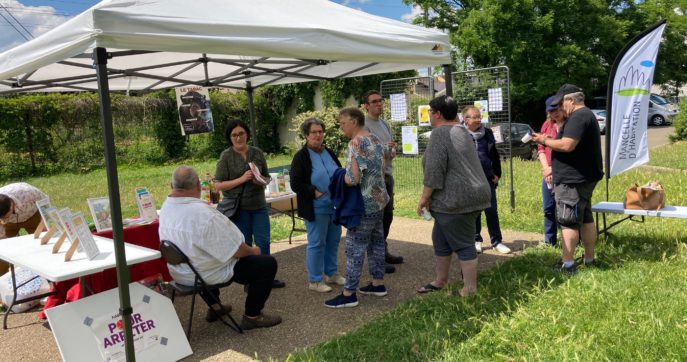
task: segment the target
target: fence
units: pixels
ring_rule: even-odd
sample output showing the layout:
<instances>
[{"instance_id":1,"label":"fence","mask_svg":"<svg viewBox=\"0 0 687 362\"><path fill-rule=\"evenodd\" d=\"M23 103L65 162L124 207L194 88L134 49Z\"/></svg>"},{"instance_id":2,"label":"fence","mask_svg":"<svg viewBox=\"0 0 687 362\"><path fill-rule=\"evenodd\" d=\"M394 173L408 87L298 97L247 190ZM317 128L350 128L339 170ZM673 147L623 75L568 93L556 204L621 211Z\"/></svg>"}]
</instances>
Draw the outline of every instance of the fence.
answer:
<instances>
[{"instance_id":1,"label":"fence","mask_svg":"<svg viewBox=\"0 0 687 362\"><path fill-rule=\"evenodd\" d=\"M398 214L410 213L414 210L421 191L423 177L421 159L430 137L431 131L429 124L423 125L418 121L423 118L422 109L427 106L431 99L444 93L443 83L436 83L432 77L416 77L381 81L380 93L387 101L385 105L385 118L391 126L394 140L399 146L394 163L395 191L395 204ZM513 172L511 158L511 143L510 80L508 67L503 66L452 73L453 95L461 110L464 106L473 105L481 109L483 121L500 135L503 142L496 143L499 154L508 162L510 179L506 182L509 188L511 209L515 207L515 197L513 189ZM406 128L406 137L414 138L413 133L417 138L417 148L403 145L403 127L418 127L413 129Z\"/></svg>"}]
</instances>

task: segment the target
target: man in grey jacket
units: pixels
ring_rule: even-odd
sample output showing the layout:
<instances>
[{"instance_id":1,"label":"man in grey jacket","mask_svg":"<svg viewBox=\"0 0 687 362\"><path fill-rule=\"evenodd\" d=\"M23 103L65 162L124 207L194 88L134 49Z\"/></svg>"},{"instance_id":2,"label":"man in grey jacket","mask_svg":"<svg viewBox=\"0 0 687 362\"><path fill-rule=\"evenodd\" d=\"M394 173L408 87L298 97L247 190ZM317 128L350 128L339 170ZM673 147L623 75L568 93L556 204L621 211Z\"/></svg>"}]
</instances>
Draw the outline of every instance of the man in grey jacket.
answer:
<instances>
[{"instance_id":1,"label":"man in grey jacket","mask_svg":"<svg viewBox=\"0 0 687 362\"><path fill-rule=\"evenodd\" d=\"M363 96L364 106L366 110L365 124L366 128L390 149L389 157L386 161L386 166L384 172L384 177L386 189L389 195L390 200L384 210L383 221L383 228L385 243L385 256L386 268L385 273L389 274L394 272L395 268L392 264L399 264L403 263L403 257L399 256L395 256L389 253L387 239L393 218L394 202L394 182L392 161L395 155L395 151L396 144L393 140L393 136L390 127L381 117L383 110L383 99L380 93L374 90L370 90Z\"/></svg>"},{"instance_id":2,"label":"man in grey jacket","mask_svg":"<svg viewBox=\"0 0 687 362\"><path fill-rule=\"evenodd\" d=\"M464 285L455 295L462 297L475 293L477 289L477 255L474 241L475 221L480 212L490 206L490 187L485 177L472 139L467 129L456 122L458 105L451 97L441 96L430 101L429 117L433 131L423 158L424 186L417 208L418 214L422 214L425 208L430 211L435 220L432 237L436 258L436 279L416 291L423 293L439 290L447 283L452 253L457 253L460 263Z\"/></svg>"}]
</instances>

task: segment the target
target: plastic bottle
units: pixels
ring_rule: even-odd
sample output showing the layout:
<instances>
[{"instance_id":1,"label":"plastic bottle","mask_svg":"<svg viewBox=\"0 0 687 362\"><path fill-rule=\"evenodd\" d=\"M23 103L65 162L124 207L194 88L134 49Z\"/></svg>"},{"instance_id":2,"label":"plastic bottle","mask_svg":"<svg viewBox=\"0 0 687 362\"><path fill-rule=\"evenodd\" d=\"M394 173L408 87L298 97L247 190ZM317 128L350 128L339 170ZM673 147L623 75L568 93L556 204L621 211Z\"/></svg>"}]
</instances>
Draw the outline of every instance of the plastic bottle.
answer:
<instances>
[{"instance_id":1,"label":"plastic bottle","mask_svg":"<svg viewBox=\"0 0 687 362\"><path fill-rule=\"evenodd\" d=\"M283 192L286 190L284 181L285 181L283 170L281 171L280 171L277 177L277 180L278 192Z\"/></svg>"},{"instance_id":2,"label":"plastic bottle","mask_svg":"<svg viewBox=\"0 0 687 362\"><path fill-rule=\"evenodd\" d=\"M217 204L219 201L219 193L217 192L214 179L209 172L206 172L205 178L208 184L209 188L210 202L213 204Z\"/></svg>"},{"instance_id":3,"label":"plastic bottle","mask_svg":"<svg viewBox=\"0 0 687 362\"><path fill-rule=\"evenodd\" d=\"M423 208L422 211L422 217L426 220L428 221L432 219L432 215L431 214L427 208Z\"/></svg>"},{"instance_id":4,"label":"plastic bottle","mask_svg":"<svg viewBox=\"0 0 687 362\"><path fill-rule=\"evenodd\" d=\"M208 203L209 204L211 204L210 191L209 185L207 181L202 179L201 184L201 192L200 199Z\"/></svg>"},{"instance_id":5,"label":"plastic bottle","mask_svg":"<svg viewBox=\"0 0 687 362\"><path fill-rule=\"evenodd\" d=\"M290 183L290 172L288 169L284 169L284 179L285 191L288 192L292 192L291 186Z\"/></svg>"}]
</instances>

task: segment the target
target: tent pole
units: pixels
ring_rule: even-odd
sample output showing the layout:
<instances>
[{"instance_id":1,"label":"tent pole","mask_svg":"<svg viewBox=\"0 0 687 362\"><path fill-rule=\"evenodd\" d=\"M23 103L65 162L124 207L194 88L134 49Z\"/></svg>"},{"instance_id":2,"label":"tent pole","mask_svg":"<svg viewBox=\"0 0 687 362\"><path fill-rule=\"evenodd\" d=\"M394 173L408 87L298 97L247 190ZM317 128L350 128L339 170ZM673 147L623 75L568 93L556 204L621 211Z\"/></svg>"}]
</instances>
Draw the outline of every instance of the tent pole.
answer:
<instances>
[{"instance_id":1,"label":"tent pole","mask_svg":"<svg viewBox=\"0 0 687 362\"><path fill-rule=\"evenodd\" d=\"M249 80L246 84L247 99L249 111L249 117L250 121L252 145L255 147L259 147L256 132L255 113L254 109L253 96L253 88Z\"/></svg>"},{"instance_id":2,"label":"tent pole","mask_svg":"<svg viewBox=\"0 0 687 362\"><path fill-rule=\"evenodd\" d=\"M449 64L445 64L441 67L443 67L445 80L445 95L453 98L452 80L451 65Z\"/></svg>"},{"instance_id":3,"label":"tent pole","mask_svg":"<svg viewBox=\"0 0 687 362\"><path fill-rule=\"evenodd\" d=\"M127 267L123 239L123 230L116 159L113 128L109 90L109 85L107 65L107 52L105 48L97 47L93 54L97 74L100 104L101 122L103 130L103 138L105 150L105 159L113 235L119 291L120 307L120 312L124 325L126 361L131 362L135 360L131 319L132 310L130 301L129 286L130 280Z\"/></svg>"}]
</instances>

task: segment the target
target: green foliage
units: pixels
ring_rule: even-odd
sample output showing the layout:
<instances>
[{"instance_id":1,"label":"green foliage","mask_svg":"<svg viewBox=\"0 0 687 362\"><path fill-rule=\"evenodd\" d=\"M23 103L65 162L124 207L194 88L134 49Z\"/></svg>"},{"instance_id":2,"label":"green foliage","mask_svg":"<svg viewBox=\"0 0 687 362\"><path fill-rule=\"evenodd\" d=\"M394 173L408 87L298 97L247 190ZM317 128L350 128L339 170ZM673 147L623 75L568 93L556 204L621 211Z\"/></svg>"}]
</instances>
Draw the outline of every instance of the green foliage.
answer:
<instances>
[{"instance_id":1,"label":"green foliage","mask_svg":"<svg viewBox=\"0 0 687 362\"><path fill-rule=\"evenodd\" d=\"M339 131L338 121L339 109L332 107L328 107L322 110L306 112L298 114L293 120L294 127L292 131L297 132L299 136L299 146L305 143L304 138L300 131L300 127L306 119L314 117L322 121L325 125L325 137L324 141L325 145L334 151L336 155L341 155L346 148L349 140Z\"/></svg>"},{"instance_id":2,"label":"green foliage","mask_svg":"<svg viewBox=\"0 0 687 362\"><path fill-rule=\"evenodd\" d=\"M672 141L687 140L687 97L681 99L679 106L680 110L677 115L673 119L673 124L675 128L675 134L670 134L670 140Z\"/></svg>"},{"instance_id":3,"label":"green foliage","mask_svg":"<svg viewBox=\"0 0 687 362\"><path fill-rule=\"evenodd\" d=\"M158 93L159 98L155 98L151 97L153 101L161 102L158 107L159 111L154 114L151 117L155 125L155 132L159 146L163 149L164 153L168 159L179 159L187 157L188 152L186 139L180 135L180 128L176 106L175 92L172 90Z\"/></svg>"}]
</instances>

